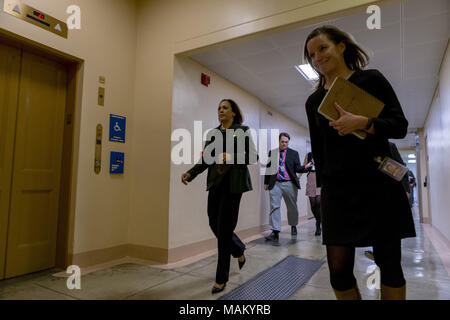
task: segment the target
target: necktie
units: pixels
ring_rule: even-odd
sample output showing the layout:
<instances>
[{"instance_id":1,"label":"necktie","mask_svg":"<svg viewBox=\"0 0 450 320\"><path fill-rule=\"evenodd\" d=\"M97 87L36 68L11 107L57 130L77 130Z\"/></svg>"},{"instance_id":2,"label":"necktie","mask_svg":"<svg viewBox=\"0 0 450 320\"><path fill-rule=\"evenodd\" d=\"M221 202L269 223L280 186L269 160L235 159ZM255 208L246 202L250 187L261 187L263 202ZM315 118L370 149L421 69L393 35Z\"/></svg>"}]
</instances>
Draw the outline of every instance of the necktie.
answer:
<instances>
[{"instance_id":1,"label":"necktie","mask_svg":"<svg viewBox=\"0 0 450 320\"><path fill-rule=\"evenodd\" d=\"M283 156L283 152L280 152L279 161L278 178L280 180L284 180L285 174L285 170Z\"/></svg>"}]
</instances>

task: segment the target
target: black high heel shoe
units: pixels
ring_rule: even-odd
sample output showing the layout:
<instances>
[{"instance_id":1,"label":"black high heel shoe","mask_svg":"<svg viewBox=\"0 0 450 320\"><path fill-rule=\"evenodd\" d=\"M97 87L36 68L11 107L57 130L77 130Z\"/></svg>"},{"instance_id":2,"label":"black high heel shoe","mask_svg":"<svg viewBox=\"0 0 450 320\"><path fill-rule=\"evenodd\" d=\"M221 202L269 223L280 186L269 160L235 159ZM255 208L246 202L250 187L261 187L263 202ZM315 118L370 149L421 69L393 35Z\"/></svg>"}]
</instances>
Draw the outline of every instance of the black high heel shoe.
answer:
<instances>
[{"instance_id":1,"label":"black high heel shoe","mask_svg":"<svg viewBox=\"0 0 450 320\"><path fill-rule=\"evenodd\" d=\"M211 292L213 293L211 294L215 294L221 292L225 289L226 285L226 282L221 288L214 286L213 287Z\"/></svg>"},{"instance_id":2,"label":"black high heel shoe","mask_svg":"<svg viewBox=\"0 0 450 320\"><path fill-rule=\"evenodd\" d=\"M243 269L242 268L246 262L246 259L244 255L243 254L244 258L244 260L245 261L241 262L238 260L239 269Z\"/></svg>"}]
</instances>

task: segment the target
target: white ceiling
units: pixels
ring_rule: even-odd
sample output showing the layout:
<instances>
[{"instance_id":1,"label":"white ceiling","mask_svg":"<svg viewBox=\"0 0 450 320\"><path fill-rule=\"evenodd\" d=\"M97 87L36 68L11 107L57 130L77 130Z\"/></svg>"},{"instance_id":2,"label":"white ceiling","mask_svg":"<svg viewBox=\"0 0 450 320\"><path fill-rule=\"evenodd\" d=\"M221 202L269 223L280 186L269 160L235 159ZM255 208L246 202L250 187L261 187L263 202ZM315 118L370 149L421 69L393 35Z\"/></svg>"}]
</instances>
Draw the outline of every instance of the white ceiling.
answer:
<instances>
[{"instance_id":1,"label":"white ceiling","mask_svg":"<svg viewBox=\"0 0 450 320\"><path fill-rule=\"evenodd\" d=\"M364 12L327 21L318 24L260 37L246 42L232 43L191 56L194 60L251 93L265 103L308 128L304 105L307 98L313 91L313 84L304 79L293 66L302 63L302 55L304 42L308 34L319 25L330 24L352 34L360 45L372 56L368 67L380 70L391 83L397 94L409 123L410 133L423 126L438 79L438 73L450 32L450 0L406 0L401 3L381 5L381 30L369 30L366 25L366 20L370 15ZM396 141L399 147L403 148L415 146L414 134L410 134L402 141Z\"/></svg>"}]
</instances>

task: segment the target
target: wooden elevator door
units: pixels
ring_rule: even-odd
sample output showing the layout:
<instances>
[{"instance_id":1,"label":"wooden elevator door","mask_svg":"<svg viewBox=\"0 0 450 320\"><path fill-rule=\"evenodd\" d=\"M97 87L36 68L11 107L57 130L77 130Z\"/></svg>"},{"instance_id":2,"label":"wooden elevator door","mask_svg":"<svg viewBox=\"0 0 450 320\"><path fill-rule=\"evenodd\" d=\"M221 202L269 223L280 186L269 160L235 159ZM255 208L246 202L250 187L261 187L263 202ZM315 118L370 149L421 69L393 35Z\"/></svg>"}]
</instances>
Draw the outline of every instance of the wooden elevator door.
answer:
<instances>
[{"instance_id":1,"label":"wooden elevator door","mask_svg":"<svg viewBox=\"0 0 450 320\"><path fill-rule=\"evenodd\" d=\"M49 59L23 51L20 63L20 70L15 108L16 110L10 179L10 187L7 233L6 239L5 269L4 278L9 278L50 268L55 266L57 226L58 217L62 151L67 84L67 70L65 66ZM5 216L3 203L1 203L1 217ZM4 158L8 158L7 151ZM10 77L13 82L15 77ZM0 74L1 79L5 78Z\"/></svg>"}]
</instances>

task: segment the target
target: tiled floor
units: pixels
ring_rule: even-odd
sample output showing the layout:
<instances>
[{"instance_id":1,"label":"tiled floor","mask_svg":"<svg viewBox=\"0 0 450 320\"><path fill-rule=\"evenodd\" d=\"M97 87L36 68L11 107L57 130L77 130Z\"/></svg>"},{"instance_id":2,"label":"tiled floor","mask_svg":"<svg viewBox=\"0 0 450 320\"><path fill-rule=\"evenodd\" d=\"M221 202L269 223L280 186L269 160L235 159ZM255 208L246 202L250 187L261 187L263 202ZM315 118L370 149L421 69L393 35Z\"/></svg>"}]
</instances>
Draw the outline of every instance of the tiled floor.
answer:
<instances>
[{"instance_id":1,"label":"tiled floor","mask_svg":"<svg viewBox=\"0 0 450 320\"><path fill-rule=\"evenodd\" d=\"M326 252L319 237L314 236L314 219L298 227L299 233L296 239L292 239L288 228L280 234L285 245L277 246L258 240L248 243L246 252L247 262L243 269L239 271L236 259L232 259L230 278L225 291L217 296L210 293L214 279L217 255L213 255L185 266L171 269L164 269L143 265L127 263L83 275L81 279L81 290L68 290L66 284L67 279L53 276L58 270L49 270L0 282L0 299L8 300L13 299L124 299L203 300L217 299L221 294L225 294L264 270L270 267L288 255L294 255L304 258L326 260ZM450 299L450 277L433 245L424 232L422 227L416 219L417 238L403 240L403 266L407 284L407 299ZM291 299L309 300L313 299L334 300L335 297L329 283L328 265L324 263L311 279L294 294ZM364 255L365 248L358 248L356 252L355 272L363 299L379 299L379 290L368 288L366 284L369 275L366 269L374 263Z\"/></svg>"}]
</instances>

